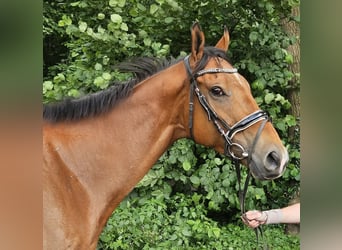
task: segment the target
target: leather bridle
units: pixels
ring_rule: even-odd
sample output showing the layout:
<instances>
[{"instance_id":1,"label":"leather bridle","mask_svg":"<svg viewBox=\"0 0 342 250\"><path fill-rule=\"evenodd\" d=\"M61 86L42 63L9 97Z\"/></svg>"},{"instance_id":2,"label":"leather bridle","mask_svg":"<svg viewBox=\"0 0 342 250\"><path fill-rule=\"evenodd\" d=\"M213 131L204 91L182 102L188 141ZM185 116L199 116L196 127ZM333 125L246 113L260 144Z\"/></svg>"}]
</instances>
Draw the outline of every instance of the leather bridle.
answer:
<instances>
[{"instance_id":1,"label":"leather bridle","mask_svg":"<svg viewBox=\"0 0 342 250\"><path fill-rule=\"evenodd\" d=\"M216 127L218 131L223 137L225 141L225 155L230 157L234 160L240 161L246 158L251 158L251 153L253 152L248 152L242 145L233 141L233 137L238 133L243 131L258 122L263 120L267 122L269 118L266 112L261 110L256 111L248 115L233 125L229 126L226 121L219 117L219 116L212 107L211 107L206 98L201 92L198 86L196 79L200 76L205 74L220 73L229 73L227 74L238 73L236 68L231 69L225 68L213 68L205 69L201 70L194 74L191 69L189 61L189 55L184 60L185 65L189 76L191 80L190 83L189 121L189 127L191 136L193 139L193 106L194 104L193 99L194 93L195 93L201 105L206 112L208 116L208 120L213 122ZM234 153L234 147L236 151L240 151L240 154L238 155ZM254 146L250 149L254 150ZM259 138L255 138L254 141L255 141Z\"/></svg>"},{"instance_id":2,"label":"leather bridle","mask_svg":"<svg viewBox=\"0 0 342 250\"><path fill-rule=\"evenodd\" d=\"M184 58L184 63L188 74L190 78L190 91L189 114L189 123L190 135L194 140L193 129L194 94L196 95L199 102L208 115L208 120L213 122L218 131L224 139L225 143L225 155L231 158L235 166L239 188L239 192L240 208L243 216L245 216L245 199L251 174L250 169L248 172L243 189L241 189L241 173L240 164L242 160L247 158L247 165L250 165L255 147L264 127L268 121L270 121L268 114L264 111L258 110L248 115L230 127L226 121L221 118L210 105L205 97L201 92L198 86L196 79L205 74L210 74L223 73L232 74L237 73L237 68L212 68L200 70L196 73L193 72L190 66L189 55ZM245 130L260 121L262 121L257 132L249 152L240 144L236 142L233 142L233 138L236 134ZM259 234L262 236L262 231L259 226L255 231L257 239ZM240 153L238 154L234 153L234 149Z\"/></svg>"}]
</instances>

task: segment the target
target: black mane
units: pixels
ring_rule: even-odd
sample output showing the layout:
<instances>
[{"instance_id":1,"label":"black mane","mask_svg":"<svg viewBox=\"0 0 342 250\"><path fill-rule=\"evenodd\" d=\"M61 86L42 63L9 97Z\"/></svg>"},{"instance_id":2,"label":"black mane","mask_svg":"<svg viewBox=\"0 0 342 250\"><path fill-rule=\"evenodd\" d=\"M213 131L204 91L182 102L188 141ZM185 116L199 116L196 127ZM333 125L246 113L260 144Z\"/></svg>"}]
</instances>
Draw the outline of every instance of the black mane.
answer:
<instances>
[{"instance_id":1,"label":"black mane","mask_svg":"<svg viewBox=\"0 0 342 250\"><path fill-rule=\"evenodd\" d=\"M134 86L145 79L149 77L179 61L172 59L168 60L164 60L153 58L140 58L133 61L120 64L116 68L123 72L131 72L135 77L126 82L113 82L110 87L105 90L90 94L77 99L70 99L70 98L60 102L49 104L45 104L43 107L43 119L50 122L67 121L73 121L88 117L93 117L97 115L102 114L108 111L113 107L121 100L129 96ZM224 51L211 47L206 47L202 59L197 66L194 72L203 69L211 57L219 57L228 60Z\"/></svg>"}]
</instances>

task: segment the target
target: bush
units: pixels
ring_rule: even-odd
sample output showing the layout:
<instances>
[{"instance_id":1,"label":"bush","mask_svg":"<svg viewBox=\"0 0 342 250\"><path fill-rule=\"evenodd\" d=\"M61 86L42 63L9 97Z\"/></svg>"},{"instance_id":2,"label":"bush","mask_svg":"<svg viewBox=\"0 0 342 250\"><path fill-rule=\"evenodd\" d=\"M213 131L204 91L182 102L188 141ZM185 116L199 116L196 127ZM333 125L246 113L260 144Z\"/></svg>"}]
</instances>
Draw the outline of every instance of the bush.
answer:
<instances>
[{"instance_id":1,"label":"bush","mask_svg":"<svg viewBox=\"0 0 342 250\"><path fill-rule=\"evenodd\" d=\"M150 250L157 249L173 249L177 250L184 249L188 250L193 249L254 249L258 246L265 244L271 249L299 249L299 237L284 235L282 226L271 226L264 227L264 237L257 242L254 231L246 227L242 227L239 223L234 224L220 223L207 217L207 211L201 202L198 202L198 197L194 196L190 196L179 193L173 196L172 199L160 196L151 197L147 200L143 200L136 196L132 195L122 203L113 216L109 220L106 227L100 237L100 241L97 249L146 249Z\"/></svg>"}]
</instances>

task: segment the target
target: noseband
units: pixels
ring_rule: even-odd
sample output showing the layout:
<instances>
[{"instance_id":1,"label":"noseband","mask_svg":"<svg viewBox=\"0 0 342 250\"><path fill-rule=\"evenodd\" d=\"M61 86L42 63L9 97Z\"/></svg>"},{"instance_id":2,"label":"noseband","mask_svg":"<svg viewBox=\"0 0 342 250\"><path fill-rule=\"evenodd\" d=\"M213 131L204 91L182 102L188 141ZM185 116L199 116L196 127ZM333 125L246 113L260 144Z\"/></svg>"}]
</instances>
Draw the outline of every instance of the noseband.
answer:
<instances>
[{"instance_id":1,"label":"noseband","mask_svg":"<svg viewBox=\"0 0 342 250\"><path fill-rule=\"evenodd\" d=\"M229 126L223 119L219 117L215 111L209 104L205 96L201 92L198 86L196 79L200 76L205 74L220 73L229 73L227 74L238 73L236 68L231 69L225 68L213 68L205 69L201 70L194 74L191 69L189 61L189 55L184 60L188 75L190 76L190 96L189 111L190 109L189 118L189 127L191 136L193 139L193 97L195 93L201 105L206 112L208 116L208 120L213 122L216 127L218 131L223 137L225 141L225 155L232 158L234 160L240 161L246 158L250 159L253 150L259 135L255 139L253 145L249 153L240 143L233 142L233 137L239 132L243 131L258 122L262 120L267 122L269 118L266 112L261 110L256 111L248 115L236 123L232 126ZM239 155L233 152L239 152ZM260 134L259 130L257 134ZM264 125L260 126L263 127Z\"/></svg>"},{"instance_id":2,"label":"noseband","mask_svg":"<svg viewBox=\"0 0 342 250\"><path fill-rule=\"evenodd\" d=\"M219 132L225 140L225 150L224 154L232 159L234 163L236 171L239 189L238 195L239 197L241 213L244 218L247 219L245 215L246 210L245 207L245 199L251 174L251 171L249 170L242 190L241 186L241 173L240 164L241 160L247 158L247 165L249 166L252 159L252 155L256 144L266 123L270 120L269 117L265 111L260 110L253 112L231 126L230 126L221 118L218 115L215 111L209 104L205 96L201 92L198 86L196 79L204 74L221 73L225 73L229 74L238 73L236 68L231 69L225 68L210 68L201 70L194 74L191 69L189 61L189 55L183 59L190 79L190 91L189 114L189 126L191 138L194 139L193 132L193 106L194 108L193 98L195 93L201 105L208 115L208 120L213 122ZM262 121L256 134L249 152L239 143L233 142L233 138L236 134L245 130L259 121ZM260 226L255 229L257 243L259 246L259 234L263 241L263 232ZM234 149L240 153L238 155L234 153Z\"/></svg>"}]
</instances>

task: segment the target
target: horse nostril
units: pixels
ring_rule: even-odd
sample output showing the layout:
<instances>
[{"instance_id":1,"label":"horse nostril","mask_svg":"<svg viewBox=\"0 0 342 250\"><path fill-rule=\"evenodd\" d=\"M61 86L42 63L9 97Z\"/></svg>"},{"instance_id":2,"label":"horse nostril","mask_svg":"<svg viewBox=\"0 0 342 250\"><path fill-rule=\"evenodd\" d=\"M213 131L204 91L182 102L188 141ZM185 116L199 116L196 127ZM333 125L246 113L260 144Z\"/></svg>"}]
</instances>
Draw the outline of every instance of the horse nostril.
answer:
<instances>
[{"instance_id":1,"label":"horse nostril","mask_svg":"<svg viewBox=\"0 0 342 250\"><path fill-rule=\"evenodd\" d=\"M280 156L274 151L273 151L269 153L266 158L265 167L270 171L272 171L280 167L281 161Z\"/></svg>"}]
</instances>

